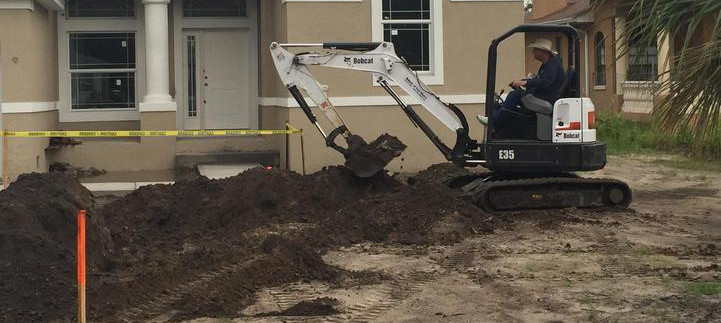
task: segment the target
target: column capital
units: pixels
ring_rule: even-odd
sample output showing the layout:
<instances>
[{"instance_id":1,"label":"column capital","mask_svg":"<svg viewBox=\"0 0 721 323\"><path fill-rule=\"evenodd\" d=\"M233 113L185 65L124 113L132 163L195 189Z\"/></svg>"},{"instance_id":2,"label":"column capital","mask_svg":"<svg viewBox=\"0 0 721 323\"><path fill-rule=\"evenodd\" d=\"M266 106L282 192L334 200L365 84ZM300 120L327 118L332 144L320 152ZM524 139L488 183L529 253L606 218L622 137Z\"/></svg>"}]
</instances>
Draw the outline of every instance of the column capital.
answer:
<instances>
[{"instance_id":1,"label":"column capital","mask_svg":"<svg viewBox=\"0 0 721 323\"><path fill-rule=\"evenodd\" d=\"M170 3L170 0L142 0L142 3L146 5L151 4L164 4L166 5Z\"/></svg>"}]
</instances>

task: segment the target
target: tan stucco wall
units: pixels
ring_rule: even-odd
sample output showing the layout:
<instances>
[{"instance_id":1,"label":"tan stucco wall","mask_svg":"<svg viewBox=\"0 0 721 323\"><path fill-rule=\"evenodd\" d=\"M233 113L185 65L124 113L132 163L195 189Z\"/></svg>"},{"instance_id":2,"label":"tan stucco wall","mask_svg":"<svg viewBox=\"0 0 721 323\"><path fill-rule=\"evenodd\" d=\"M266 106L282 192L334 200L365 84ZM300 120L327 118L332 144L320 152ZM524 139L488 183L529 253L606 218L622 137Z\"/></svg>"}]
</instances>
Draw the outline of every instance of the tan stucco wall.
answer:
<instances>
[{"instance_id":1,"label":"tan stucco wall","mask_svg":"<svg viewBox=\"0 0 721 323\"><path fill-rule=\"evenodd\" d=\"M55 14L46 10L41 6L37 5L34 10L0 10L0 62L2 73L0 81L2 88L2 102L53 102L58 100L57 81L57 46ZM19 174L31 172L47 172L48 162L45 152L49 140L45 138L9 138L8 143L8 163L7 168L10 180L15 180ZM57 129L58 111L48 111L32 113L5 113L2 120L4 129L9 131L50 130Z\"/></svg>"},{"instance_id":2,"label":"tan stucco wall","mask_svg":"<svg viewBox=\"0 0 721 323\"><path fill-rule=\"evenodd\" d=\"M148 138L76 138L82 144L74 146L68 146L48 152L48 159L52 162L65 162L78 167L93 167L110 171L125 171L162 170L173 169L175 160L175 138L171 137L165 138L146 137ZM92 130L105 130L133 130L137 129L146 130L173 129L175 125L175 112L145 112L141 114L140 128L136 122L98 123L83 123L63 124L64 127L71 125L74 130Z\"/></svg>"},{"instance_id":3,"label":"tan stucco wall","mask_svg":"<svg viewBox=\"0 0 721 323\"><path fill-rule=\"evenodd\" d=\"M0 45L2 49L2 87L3 102L50 102L58 100L57 69L57 38L56 34L57 24L54 12L47 11L41 5L36 5L34 11L26 10L0 10Z\"/></svg>"},{"instance_id":4,"label":"tan stucco wall","mask_svg":"<svg viewBox=\"0 0 721 323\"><path fill-rule=\"evenodd\" d=\"M34 172L47 172L49 163L46 158L45 149L48 145L50 139L44 138L8 138L8 157L9 163L6 165L10 180L14 181L19 174ZM47 111L49 112L6 114L3 115L3 126L6 131L22 131L43 130L52 129L57 121L57 111Z\"/></svg>"},{"instance_id":5,"label":"tan stucco wall","mask_svg":"<svg viewBox=\"0 0 721 323\"><path fill-rule=\"evenodd\" d=\"M253 136L233 137L211 138L182 138L177 140L176 145L176 154L197 154L217 152L233 152L244 151L246 152L279 150L285 146L285 140L283 135L269 135L267 136ZM262 107L259 111L260 120L259 125L259 129L276 130L280 130L285 129L285 125L288 119L287 116L287 109L277 109L269 107ZM281 111L286 111L285 113L278 113Z\"/></svg>"},{"instance_id":6,"label":"tan stucco wall","mask_svg":"<svg viewBox=\"0 0 721 323\"><path fill-rule=\"evenodd\" d=\"M287 42L287 6L281 4L280 1L260 1L259 11L259 62L260 66L259 71L259 89L261 97L283 97L287 96L287 91L280 82L271 57L269 47L272 42Z\"/></svg>"},{"instance_id":7,"label":"tan stucco wall","mask_svg":"<svg viewBox=\"0 0 721 323\"><path fill-rule=\"evenodd\" d=\"M454 2L443 0L444 70L444 85L434 85L430 87L438 94L480 94L485 92L485 80L488 45L493 38L522 23L524 18L524 12L519 2ZM361 2L343 3L287 3L288 41L297 43L342 41L347 42L367 42L371 40L371 4L369 0ZM370 96L387 95L381 88L372 86L372 77L366 73L326 68L312 68L314 75L324 84L329 84L329 96ZM498 76L518 75L523 72L524 53L521 49L523 45L523 36L514 36L503 43L499 51Z\"/></svg>"},{"instance_id":8,"label":"tan stucco wall","mask_svg":"<svg viewBox=\"0 0 721 323\"><path fill-rule=\"evenodd\" d=\"M532 19L537 19L542 18L551 14L552 13L559 11L565 8L569 0L535 0L533 2Z\"/></svg>"},{"instance_id":9,"label":"tan stucco wall","mask_svg":"<svg viewBox=\"0 0 721 323\"><path fill-rule=\"evenodd\" d=\"M589 77L590 87L590 96L596 107L596 109L613 111L620 110L621 103L617 95L616 83L616 68L614 35L615 27L614 22L615 8L609 5L605 5L597 9L594 13L595 19L595 23L587 29L589 49L589 64L590 73ZM596 63L596 36L598 32L602 33L605 38L604 44L606 57L605 62L606 83L605 88L594 87L596 75L595 69Z\"/></svg>"}]
</instances>

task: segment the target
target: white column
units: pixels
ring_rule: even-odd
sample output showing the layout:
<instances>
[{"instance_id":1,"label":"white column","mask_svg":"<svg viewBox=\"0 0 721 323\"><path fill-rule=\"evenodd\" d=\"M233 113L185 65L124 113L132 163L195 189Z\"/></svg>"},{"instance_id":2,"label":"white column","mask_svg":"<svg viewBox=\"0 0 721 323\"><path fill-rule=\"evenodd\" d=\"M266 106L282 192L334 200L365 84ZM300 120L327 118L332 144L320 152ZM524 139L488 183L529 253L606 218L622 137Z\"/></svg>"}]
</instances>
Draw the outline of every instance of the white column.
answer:
<instances>
[{"instance_id":1,"label":"white column","mask_svg":"<svg viewBox=\"0 0 721 323\"><path fill-rule=\"evenodd\" d=\"M627 55L623 55L622 57L617 58L616 63L616 80L615 78L616 86L616 94L620 95L624 94L623 84L626 80L627 62ZM615 51L612 58L616 58L615 56L623 50L623 40L622 38L625 31L625 18L617 17L615 20Z\"/></svg>"},{"instance_id":2,"label":"white column","mask_svg":"<svg viewBox=\"0 0 721 323\"><path fill-rule=\"evenodd\" d=\"M146 77L146 94L140 106L140 111L176 111L176 105L169 93L169 53L168 4L171 0L142 0L144 5L145 17Z\"/></svg>"},{"instance_id":3,"label":"white column","mask_svg":"<svg viewBox=\"0 0 721 323\"><path fill-rule=\"evenodd\" d=\"M662 82L668 80L669 76L668 72L669 72L671 67L672 45L672 35L667 31L658 37L657 44L657 56L658 62L657 69L658 77L659 75L658 81Z\"/></svg>"}]
</instances>

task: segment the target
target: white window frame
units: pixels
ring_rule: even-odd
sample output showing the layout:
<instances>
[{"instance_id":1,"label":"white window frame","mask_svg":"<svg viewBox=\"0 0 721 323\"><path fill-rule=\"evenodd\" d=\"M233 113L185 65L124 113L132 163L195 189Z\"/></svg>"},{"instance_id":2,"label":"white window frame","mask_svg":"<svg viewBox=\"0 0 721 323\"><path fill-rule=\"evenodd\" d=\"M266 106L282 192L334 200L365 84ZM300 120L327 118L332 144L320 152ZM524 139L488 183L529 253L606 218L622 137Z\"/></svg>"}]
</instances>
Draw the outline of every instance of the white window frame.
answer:
<instances>
[{"instance_id":1,"label":"white window frame","mask_svg":"<svg viewBox=\"0 0 721 323\"><path fill-rule=\"evenodd\" d=\"M58 12L58 54L59 102L58 106L60 122L94 122L117 121L135 121L140 120L139 104L145 93L145 46L144 23L144 6L140 0L135 0L135 17L127 17L117 18L113 17L91 18L84 17L72 18L66 17L66 12ZM69 67L69 33L84 33L82 32L95 33L131 32L135 34L136 61L135 74L135 108L113 108L72 110L71 75ZM116 72L125 72L125 69L120 69Z\"/></svg>"},{"instance_id":2,"label":"white window frame","mask_svg":"<svg viewBox=\"0 0 721 323\"><path fill-rule=\"evenodd\" d=\"M431 9L431 18L429 22L430 46L430 61L431 71L419 71L418 74L422 82L428 85L444 85L444 68L443 21L443 0L430 0L432 4ZM383 24L392 22L384 22L382 18L382 0L371 0L372 22L372 42L380 42L384 41ZM391 23L404 23L404 20L395 20ZM380 86L374 82L374 86ZM411 22L415 23L418 21L414 20Z\"/></svg>"}]
</instances>

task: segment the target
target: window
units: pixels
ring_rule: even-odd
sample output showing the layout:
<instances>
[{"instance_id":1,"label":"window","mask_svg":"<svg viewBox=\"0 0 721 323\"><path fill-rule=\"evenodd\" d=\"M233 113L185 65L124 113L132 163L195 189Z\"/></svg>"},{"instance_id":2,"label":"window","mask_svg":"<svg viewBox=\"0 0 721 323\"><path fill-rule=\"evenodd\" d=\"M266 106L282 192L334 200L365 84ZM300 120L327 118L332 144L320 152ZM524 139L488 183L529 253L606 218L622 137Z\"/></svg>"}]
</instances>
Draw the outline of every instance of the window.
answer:
<instances>
[{"instance_id":1,"label":"window","mask_svg":"<svg viewBox=\"0 0 721 323\"><path fill-rule=\"evenodd\" d=\"M187 71L188 84L187 105L187 117L197 117L197 92L196 88L197 78L197 55L196 51L197 41L195 35L187 35L187 58L188 62Z\"/></svg>"},{"instance_id":2,"label":"window","mask_svg":"<svg viewBox=\"0 0 721 323\"><path fill-rule=\"evenodd\" d=\"M653 44L649 46L639 46L637 41L633 40L629 42L628 57L628 66L627 77L629 81L652 81L656 80L658 71L657 45Z\"/></svg>"},{"instance_id":3,"label":"window","mask_svg":"<svg viewBox=\"0 0 721 323\"><path fill-rule=\"evenodd\" d=\"M246 0L183 0L183 16L187 18L200 17L247 17L247 5Z\"/></svg>"},{"instance_id":4,"label":"window","mask_svg":"<svg viewBox=\"0 0 721 323\"><path fill-rule=\"evenodd\" d=\"M383 34L383 40L393 43L397 54L406 60L411 68L417 71L431 71L431 51L430 44L431 40L430 33L431 15L430 0L383 0L382 14Z\"/></svg>"},{"instance_id":5,"label":"window","mask_svg":"<svg viewBox=\"0 0 721 323\"><path fill-rule=\"evenodd\" d=\"M69 66L71 86L71 110L100 109L126 109L135 107L135 74L136 70L135 47L135 33L69 33Z\"/></svg>"},{"instance_id":6,"label":"window","mask_svg":"<svg viewBox=\"0 0 721 323\"><path fill-rule=\"evenodd\" d=\"M66 4L66 11L69 17L135 17L135 2L131 0L68 0Z\"/></svg>"},{"instance_id":7,"label":"window","mask_svg":"<svg viewBox=\"0 0 721 323\"><path fill-rule=\"evenodd\" d=\"M605 43L604 35L600 32L598 32L595 37L595 85L606 85L606 64Z\"/></svg>"}]
</instances>

